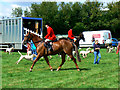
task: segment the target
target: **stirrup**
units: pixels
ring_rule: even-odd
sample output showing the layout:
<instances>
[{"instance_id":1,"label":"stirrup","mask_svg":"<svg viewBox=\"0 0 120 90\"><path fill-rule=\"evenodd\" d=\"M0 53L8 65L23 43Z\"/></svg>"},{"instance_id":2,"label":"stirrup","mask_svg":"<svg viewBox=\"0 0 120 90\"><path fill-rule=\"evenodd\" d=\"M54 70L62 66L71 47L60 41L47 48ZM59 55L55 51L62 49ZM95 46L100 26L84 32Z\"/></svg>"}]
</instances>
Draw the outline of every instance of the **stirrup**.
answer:
<instances>
[{"instance_id":1,"label":"stirrup","mask_svg":"<svg viewBox=\"0 0 120 90\"><path fill-rule=\"evenodd\" d=\"M50 51L53 51L53 49L51 45L50 47Z\"/></svg>"},{"instance_id":2,"label":"stirrup","mask_svg":"<svg viewBox=\"0 0 120 90\"><path fill-rule=\"evenodd\" d=\"M46 48L48 48L48 51L53 51L52 45L50 45Z\"/></svg>"}]
</instances>

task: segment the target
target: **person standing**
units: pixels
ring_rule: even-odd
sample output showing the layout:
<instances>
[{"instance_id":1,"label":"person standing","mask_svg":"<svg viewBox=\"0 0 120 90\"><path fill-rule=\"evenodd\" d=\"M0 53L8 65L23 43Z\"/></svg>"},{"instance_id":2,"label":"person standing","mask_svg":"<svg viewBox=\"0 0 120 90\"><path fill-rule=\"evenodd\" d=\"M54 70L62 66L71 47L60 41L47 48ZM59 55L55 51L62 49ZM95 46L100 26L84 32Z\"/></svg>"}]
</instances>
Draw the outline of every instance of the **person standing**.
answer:
<instances>
[{"instance_id":1,"label":"person standing","mask_svg":"<svg viewBox=\"0 0 120 90\"><path fill-rule=\"evenodd\" d=\"M38 55L37 54L36 48L32 40L31 41L31 48L32 54ZM37 57L33 57L33 60L37 59L35 58Z\"/></svg>"},{"instance_id":2,"label":"person standing","mask_svg":"<svg viewBox=\"0 0 120 90\"><path fill-rule=\"evenodd\" d=\"M93 45L92 43L93 46L95 42L95 39L93 35L92 37L92 41Z\"/></svg>"},{"instance_id":3,"label":"person standing","mask_svg":"<svg viewBox=\"0 0 120 90\"><path fill-rule=\"evenodd\" d=\"M101 60L101 55L99 49L100 51L100 43L99 45L98 40L95 40L94 47L94 64L99 64L100 58ZM96 62L97 56L99 57L97 61Z\"/></svg>"}]
</instances>

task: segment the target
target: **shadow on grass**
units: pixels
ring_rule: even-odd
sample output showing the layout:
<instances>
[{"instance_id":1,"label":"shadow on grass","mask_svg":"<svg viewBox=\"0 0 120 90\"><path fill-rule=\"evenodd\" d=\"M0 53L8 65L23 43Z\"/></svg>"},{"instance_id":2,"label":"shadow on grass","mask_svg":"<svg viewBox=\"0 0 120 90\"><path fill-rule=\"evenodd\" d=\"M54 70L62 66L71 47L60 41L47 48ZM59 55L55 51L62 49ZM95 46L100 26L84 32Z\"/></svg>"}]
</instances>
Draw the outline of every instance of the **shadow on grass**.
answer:
<instances>
[{"instance_id":1,"label":"shadow on grass","mask_svg":"<svg viewBox=\"0 0 120 90\"><path fill-rule=\"evenodd\" d=\"M68 68L64 69L60 69L60 71L69 70L77 70L77 68ZM91 70L91 68L80 68L79 67L80 71L85 70ZM52 70L56 70L58 69L54 69Z\"/></svg>"},{"instance_id":2,"label":"shadow on grass","mask_svg":"<svg viewBox=\"0 0 120 90\"><path fill-rule=\"evenodd\" d=\"M103 64L112 64L110 63L100 63Z\"/></svg>"}]
</instances>

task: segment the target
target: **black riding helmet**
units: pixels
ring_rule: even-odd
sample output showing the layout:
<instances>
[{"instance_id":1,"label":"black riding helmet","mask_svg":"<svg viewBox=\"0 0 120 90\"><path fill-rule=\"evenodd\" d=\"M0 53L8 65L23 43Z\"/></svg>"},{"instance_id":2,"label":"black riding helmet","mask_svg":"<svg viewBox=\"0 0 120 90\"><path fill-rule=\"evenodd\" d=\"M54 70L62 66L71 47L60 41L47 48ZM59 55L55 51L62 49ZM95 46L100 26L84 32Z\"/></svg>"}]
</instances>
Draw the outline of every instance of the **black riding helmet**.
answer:
<instances>
[{"instance_id":1,"label":"black riding helmet","mask_svg":"<svg viewBox=\"0 0 120 90\"><path fill-rule=\"evenodd\" d=\"M50 24L51 23L47 22L44 24L50 26Z\"/></svg>"}]
</instances>

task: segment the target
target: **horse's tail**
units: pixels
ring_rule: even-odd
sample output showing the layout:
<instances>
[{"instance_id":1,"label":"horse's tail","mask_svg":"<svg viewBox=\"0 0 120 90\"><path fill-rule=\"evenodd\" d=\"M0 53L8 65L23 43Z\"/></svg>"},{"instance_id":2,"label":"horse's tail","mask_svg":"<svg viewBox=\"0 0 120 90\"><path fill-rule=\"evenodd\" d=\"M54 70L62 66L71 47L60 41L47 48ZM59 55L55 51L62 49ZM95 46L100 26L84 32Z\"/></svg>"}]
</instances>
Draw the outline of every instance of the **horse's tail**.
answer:
<instances>
[{"instance_id":1,"label":"horse's tail","mask_svg":"<svg viewBox=\"0 0 120 90\"><path fill-rule=\"evenodd\" d=\"M18 52L22 57L22 55L18 50Z\"/></svg>"},{"instance_id":2,"label":"horse's tail","mask_svg":"<svg viewBox=\"0 0 120 90\"><path fill-rule=\"evenodd\" d=\"M77 46L73 43L75 47L75 51L76 55L78 61L81 62L81 58L80 58Z\"/></svg>"}]
</instances>

